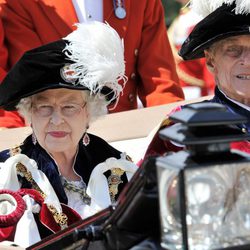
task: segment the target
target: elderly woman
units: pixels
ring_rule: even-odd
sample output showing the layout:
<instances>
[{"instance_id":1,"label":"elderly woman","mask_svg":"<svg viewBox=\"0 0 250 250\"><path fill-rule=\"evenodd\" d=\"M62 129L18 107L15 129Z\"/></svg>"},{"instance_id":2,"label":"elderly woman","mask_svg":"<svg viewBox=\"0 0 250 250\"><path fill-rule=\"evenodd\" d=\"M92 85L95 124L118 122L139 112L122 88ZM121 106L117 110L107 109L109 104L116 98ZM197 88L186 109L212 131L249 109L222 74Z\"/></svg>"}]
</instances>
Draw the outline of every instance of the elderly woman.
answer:
<instances>
[{"instance_id":1,"label":"elderly woman","mask_svg":"<svg viewBox=\"0 0 250 250\"><path fill-rule=\"evenodd\" d=\"M35 202L41 204L41 198L48 207L40 213L41 224L45 224L52 232L63 228L81 217L85 218L115 202L122 189L136 170L136 166L128 160L125 154L120 152L99 137L86 133L91 121L106 113L108 105L115 105L122 91L121 83L125 83L123 51L123 44L117 33L108 25L96 22L78 25L77 29L64 39L26 52L9 73L0 86L0 106L7 110L18 110L31 125L33 132L20 146L0 152L1 173L0 188L7 188L17 192L21 188L33 189L36 195L30 195ZM58 227L51 227L47 221L42 221L42 214L47 215L51 212ZM47 230L39 224L38 227L41 238L48 234ZM10 180L8 176L14 176L17 171L19 184L14 187L15 177ZM71 209L64 210L66 206L60 204L67 204ZM61 218L55 218L57 214L61 214Z\"/></svg>"},{"instance_id":2,"label":"elderly woman","mask_svg":"<svg viewBox=\"0 0 250 250\"><path fill-rule=\"evenodd\" d=\"M240 0L236 1L196 0L192 0L192 8L200 14L208 15L198 23L184 43L179 53L185 60L190 60L205 57L208 68L214 76L216 84L215 95L209 102L212 102L224 104L230 112L236 113L244 116L248 118L248 122L240 125L239 128L243 133L250 133L250 66L250 7L247 1ZM154 137L148 148L145 156L163 154L170 151L177 151L183 149L169 141L164 141L160 140L157 133ZM232 150L245 154L250 154L250 141L232 143ZM167 118L162 124L161 129L165 127L174 124ZM178 107L175 111L186 107ZM206 10L211 11L211 13L205 13Z\"/></svg>"}]
</instances>

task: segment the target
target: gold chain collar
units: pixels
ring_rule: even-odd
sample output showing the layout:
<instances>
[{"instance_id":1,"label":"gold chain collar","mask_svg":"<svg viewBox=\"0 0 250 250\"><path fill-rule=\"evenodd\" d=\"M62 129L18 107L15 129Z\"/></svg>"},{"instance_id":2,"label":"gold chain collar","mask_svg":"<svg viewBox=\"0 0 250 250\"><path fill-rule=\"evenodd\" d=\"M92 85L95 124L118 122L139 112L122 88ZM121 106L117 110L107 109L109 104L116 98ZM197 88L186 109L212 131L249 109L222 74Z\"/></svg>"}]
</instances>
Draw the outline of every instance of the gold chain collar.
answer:
<instances>
[{"instance_id":1,"label":"gold chain collar","mask_svg":"<svg viewBox=\"0 0 250 250\"><path fill-rule=\"evenodd\" d=\"M39 192L43 198L46 198L46 195L40 188L34 180L31 173L21 162L17 163L16 167L18 174L19 174L27 180L32 186L32 188ZM52 214L55 221L61 228L62 229L66 228L68 226L67 223L68 219L67 215L62 212L60 214L53 205L50 205L46 204L48 209L51 213Z\"/></svg>"},{"instance_id":2,"label":"gold chain collar","mask_svg":"<svg viewBox=\"0 0 250 250\"><path fill-rule=\"evenodd\" d=\"M85 204L90 205L91 201L91 197L86 193L86 185L84 181L82 179L83 187L81 188L76 186L68 181L63 177L62 179L62 183L63 187L69 191L74 191L72 192L79 193L81 197L81 198Z\"/></svg>"}]
</instances>

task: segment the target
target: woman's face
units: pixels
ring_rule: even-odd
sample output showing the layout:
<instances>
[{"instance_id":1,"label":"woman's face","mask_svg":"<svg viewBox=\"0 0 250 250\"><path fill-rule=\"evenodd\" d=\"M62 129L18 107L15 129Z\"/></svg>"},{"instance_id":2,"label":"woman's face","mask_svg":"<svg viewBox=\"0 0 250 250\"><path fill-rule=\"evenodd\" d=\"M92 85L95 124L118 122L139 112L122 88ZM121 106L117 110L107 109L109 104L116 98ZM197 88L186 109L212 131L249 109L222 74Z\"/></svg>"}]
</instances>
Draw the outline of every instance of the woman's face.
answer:
<instances>
[{"instance_id":1,"label":"woman's face","mask_svg":"<svg viewBox=\"0 0 250 250\"><path fill-rule=\"evenodd\" d=\"M74 152L77 148L78 142L86 130L88 123L89 117L86 106L86 102L83 97L82 91L65 89L50 89L52 90L47 90L32 96L31 122L33 130L40 145L47 151L53 155L53 153L57 153Z\"/></svg>"},{"instance_id":2,"label":"woman's face","mask_svg":"<svg viewBox=\"0 0 250 250\"><path fill-rule=\"evenodd\" d=\"M207 60L207 64L214 74L216 83L223 92L229 97L233 99L246 105L250 106L250 35L242 35L229 38L215 44L213 48L206 52L205 53Z\"/></svg>"}]
</instances>

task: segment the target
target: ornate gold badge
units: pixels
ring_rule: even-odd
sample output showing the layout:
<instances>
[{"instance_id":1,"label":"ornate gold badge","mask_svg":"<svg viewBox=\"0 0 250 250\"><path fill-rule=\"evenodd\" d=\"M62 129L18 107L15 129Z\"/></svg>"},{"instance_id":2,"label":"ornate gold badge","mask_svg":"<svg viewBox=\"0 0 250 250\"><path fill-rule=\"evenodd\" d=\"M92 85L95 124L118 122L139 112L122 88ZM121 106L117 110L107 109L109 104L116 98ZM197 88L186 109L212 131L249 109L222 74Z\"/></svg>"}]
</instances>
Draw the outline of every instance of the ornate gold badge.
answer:
<instances>
[{"instance_id":1,"label":"ornate gold badge","mask_svg":"<svg viewBox=\"0 0 250 250\"><path fill-rule=\"evenodd\" d=\"M123 182L121 179L121 177L124 173L125 171L119 168L112 168L111 170L111 174L108 178L109 191L112 203L115 203L115 197L118 193L118 188L119 184Z\"/></svg>"},{"instance_id":2,"label":"ornate gold badge","mask_svg":"<svg viewBox=\"0 0 250 250\"><path fill-rule=\"evenodd\" d=\"M66 64L65 66L60 69L60 74L62 79L66 82L71 83L75 83L76 81L75 71L72 69L70 64Z\"/></svg>"}]
</instances>

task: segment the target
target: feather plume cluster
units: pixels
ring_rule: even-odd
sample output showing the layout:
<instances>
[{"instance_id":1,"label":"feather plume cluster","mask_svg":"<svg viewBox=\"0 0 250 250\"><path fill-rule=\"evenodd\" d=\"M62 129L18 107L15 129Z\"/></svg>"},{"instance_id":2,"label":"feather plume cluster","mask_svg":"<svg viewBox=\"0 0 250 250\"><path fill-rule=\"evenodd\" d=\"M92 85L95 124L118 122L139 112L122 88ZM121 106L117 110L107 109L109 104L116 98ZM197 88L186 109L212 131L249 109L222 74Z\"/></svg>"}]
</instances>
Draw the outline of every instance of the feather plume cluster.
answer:
<instances>
[{"instance_id":1,"label":"feather plume cluster","mask_svg":"<svg viewBox=\"0 0 250 250\"><path fill-rule=\"evenodd\" d=\"M235 12L235 14L249 14L250 12L250 1L248 0L191 0L190 3L192 9L196 12L203 17L205 17L224 4L226 4L230 5L234 3L235 3L236 7L234 10Z\"/></svg>"},{"instance_id":2,"label":"feather plume cluster","mask_svg":"<svg viewBox=\"0 0 250 250\"><path fill-rule=\"evenodd\" d=\"M72 78L78 79L77 83L87 87L90 90L91 94L99 95L103 87L107 87L113 91L113 97L111 101L116 100L116 104L127 80L125 74L124 49L123 42L115 30L107 24L95 21L86 23L76 24L77 29L64 38L64 39L69 41L69 44L65 47L64 52L69 59L74 62L70 67L73 73ZM123 86L118 83L119 81Z\"/></svg>"}]
</instances>

